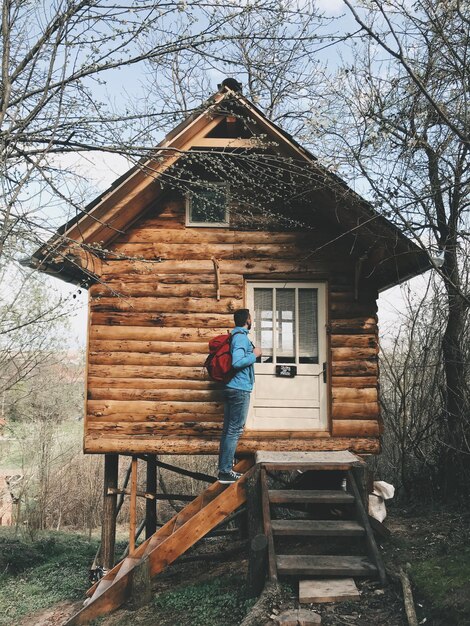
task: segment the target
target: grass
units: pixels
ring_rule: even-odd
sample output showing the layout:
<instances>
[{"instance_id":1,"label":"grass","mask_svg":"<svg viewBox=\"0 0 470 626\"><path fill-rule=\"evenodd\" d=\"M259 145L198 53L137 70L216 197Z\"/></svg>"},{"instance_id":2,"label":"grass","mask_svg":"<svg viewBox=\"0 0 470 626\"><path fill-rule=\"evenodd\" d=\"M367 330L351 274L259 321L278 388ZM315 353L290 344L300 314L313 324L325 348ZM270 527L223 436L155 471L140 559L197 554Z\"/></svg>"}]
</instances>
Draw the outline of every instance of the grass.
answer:
<instances>
[{"instance_id":1,"label":"grass","mask_svg":"<svg viewBox=\"0 0 470 626\"><path fill-rule=\"evenodd\" d=\"M40 538L34 541L29 541L15 537L13 529L3 529L0 535L0 605L2 609L0 615L0 626L10 626L17 623L21 617L64 600L75 600L83 598L83 594L88 585L87 571L97 548L97 543L79 535L55 532L42 534Z\"/></svg>"},{"instance_id":2,"label":"grass","mask_svg":"<svg viewBox=\"0 0 470 626\"><path fill-rule=\"evenodd\" d=\"M416 563L412 567L411 576L420 594L424 600L437 614L445 619L447 624L459 624L470 623L470 547L466 546L447 554L430 557Z\"/></svg>"},{"instance_id":3,"label":"grass","mask_svg":"<svg viewBox=\"0 0 470 626\"><path fill-rule=\"evenodd\" d=\"M247 601L245 595L245 584L243 580L236 576L227 575L195 584L182 587L173 591L168 591L158 594L153 603L158 612L163 612L171 614L174 626L204 626L210 625L236 626L241 622L249 607L253 604L254 600Z\"/></svg>"}]
</instances>

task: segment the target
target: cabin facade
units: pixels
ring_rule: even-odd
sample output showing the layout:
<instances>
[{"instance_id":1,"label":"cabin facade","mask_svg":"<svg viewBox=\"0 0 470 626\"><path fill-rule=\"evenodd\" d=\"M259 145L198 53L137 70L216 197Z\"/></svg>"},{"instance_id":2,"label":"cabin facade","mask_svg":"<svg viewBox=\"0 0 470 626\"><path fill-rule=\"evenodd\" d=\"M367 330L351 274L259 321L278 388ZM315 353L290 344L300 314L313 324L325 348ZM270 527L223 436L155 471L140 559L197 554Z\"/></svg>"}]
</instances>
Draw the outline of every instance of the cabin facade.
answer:
<instances>
[{"instance_id":1,"label":"cabin facade","mask_svg":"<svg viewBox=\"0 0 470 626\"><path fill-rule=\"evenodd\" d=\"M66 225L29 260L31 266L89 289L89 314L84 452L105 454L102 547L92 569L103 576L90 587L84 607L67 621L67 626L79 626L121 605L131 596L142 596L136 581L151 579L246 502L249 538L266 540L267 560L251 546L248 587L260 591L265 573L272 582L279 575L338 576L375 575L385 582L385 571L369 524L360 474L365 464L358 455L379 453L381 425L379 399L377 293L431 267L428 255L271 121L226 80L219 91L164 139L151 157L140 162ZM223 422L223 389L209 379L203 367L210 338L233 328L233 311L249 307L253 318L252 340L264 352L255 365L255 382L247 424L237 449L239 480L226 487L212 477L172 466L156 458L160 454L217 454ZM314 536L365 536L367 556L306 556L276 554L275 533ZM158 529L156 500L171 497L157 492L157 466L213 483ZM272 491L266 472L287 470L292 474L320 470L343 472L347 491ZM279 520L271 523L270 507L280 503L354 505L354 521ZM115 565L117 495L130 495L129 555ZM122 489L118 488L119 454L133 457ZM138 459L146 460L147 493L137 492ZM146 520L137 528L136 496L146 497ZM145 522L146 540L137 546L136 541Z\"/></svg>"},{"instance_id":2,"label":"cabin facade","mask_svg":"<svg viewBox=\"0 0 470 626\"><path fill-rule=\"evenodd\" d=\"M378 453L381 428L379 400L377 304L378 292L430 267L428 256L256 108L240 93L223 86L202 108L180 124L157 148L153 158L135 166L32 257L35 267L89 288L89 332L87 356L87 389L84 446L85 453L156 454L217 454L223 418L222 389L208 378L203 366L209 338L233 328L233 311L249 307L253 317L252 341L263 349L263 356L255 366L256 383L246 429L237 453L254 453L260 450L286 451L349 450L359 453Z\"/></svg>"}]
</instances>

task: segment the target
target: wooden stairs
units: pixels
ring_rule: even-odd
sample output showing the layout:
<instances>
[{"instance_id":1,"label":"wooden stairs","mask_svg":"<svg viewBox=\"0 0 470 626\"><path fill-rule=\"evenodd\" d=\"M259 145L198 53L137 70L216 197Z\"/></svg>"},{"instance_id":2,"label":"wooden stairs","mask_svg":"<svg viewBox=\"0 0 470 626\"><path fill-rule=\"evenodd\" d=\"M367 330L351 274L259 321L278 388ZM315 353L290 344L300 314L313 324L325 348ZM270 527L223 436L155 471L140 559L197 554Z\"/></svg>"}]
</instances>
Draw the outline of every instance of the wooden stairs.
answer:
<instances>
[{"instance_id":1,"label":"wooden stairs","mask_svg":"<svg viewBox=\"0 0 470 626\"><path fill-rule=\"evenodd\" d=\"M308 453L277 453L259 452L255 457L260 473L263 522L265 534L268 540L268 575L270 580L277 580L278 575L310 577L379 577L383 585L386 581L386 575L355 475L355 471L363 465L363 461L350 452ZM270 489L268 485L268 473L297 470L304 471L339 471L346 480L347 490L339 489L332 490L326 489ZM285 537L319 537L322 546L344 537L349 544L356 538L362 539L365 544L361 555L319 554L279 554L279 545ZM300 505L309 505L309 511L334 509L341 513L344 508L342 519L295 519L296 511ZM288 519L272 519L275 507L288 515ZM352 519L346 519L347 511Z\"/></svg>"},{"instance_id":2,"label":"wooden stairs","mask_svg":"<svg viewBox=\"0 0 470 626\"><path fill-rule=\"evenodd\" d=\"M244 474L235 484L225 485L215 482L170 520L148 539L138 546L132 554L119 563L89 589L83 608L69 619L63 626L76 626L89 623L93 619L117 609L131 596L133 578L143 566L147 568L150 577L156 576L176 559L244 503L246 499L245 483L253 471L253 460L242 460L234 469Z\"/></svg>"}]
</instances>

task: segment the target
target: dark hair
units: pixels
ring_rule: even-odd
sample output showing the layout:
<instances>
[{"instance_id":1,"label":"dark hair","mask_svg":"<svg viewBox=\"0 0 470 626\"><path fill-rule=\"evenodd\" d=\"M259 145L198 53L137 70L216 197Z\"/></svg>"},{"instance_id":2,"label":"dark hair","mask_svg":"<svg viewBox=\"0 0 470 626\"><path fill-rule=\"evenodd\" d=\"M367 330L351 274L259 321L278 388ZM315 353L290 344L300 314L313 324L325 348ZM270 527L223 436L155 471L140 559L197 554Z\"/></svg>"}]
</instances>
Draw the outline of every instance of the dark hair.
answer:
<instances>
[{"instance_id":1,"label":"dark hair","mask_svg":"<svg viewBox=\"0 0 470 626\"><path fill-rule=\"evenodd\" d=\"M245 326L250 315L250 313L249 309L240 309L234 312L234 321L236 326L241 327Z\"/></svg>"}]
</instances>

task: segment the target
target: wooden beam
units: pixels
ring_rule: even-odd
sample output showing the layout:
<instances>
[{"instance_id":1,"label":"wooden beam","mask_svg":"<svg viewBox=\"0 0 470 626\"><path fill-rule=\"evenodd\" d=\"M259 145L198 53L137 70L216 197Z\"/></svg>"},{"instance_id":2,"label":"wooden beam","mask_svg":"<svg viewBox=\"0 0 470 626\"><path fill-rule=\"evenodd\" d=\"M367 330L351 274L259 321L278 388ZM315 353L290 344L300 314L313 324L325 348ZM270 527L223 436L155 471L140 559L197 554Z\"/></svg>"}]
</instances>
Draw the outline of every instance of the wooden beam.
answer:
<instances>
[{"instance_id":1,"label":"wooden beam","mask_svg":"<svg viewBox=\"0 0 470 626\"><path fill-rule=\"evenodd\" d=\"M147 499L146 504L146 518L145 535L147 539L156 532L157 526L157 498L152 499ZM146 486L147 492L156 494L157 488L157 472L156 455L152 454L147 455L146 468Z\"/></svg>"},{"instance_id":2,"label":"wooden beam","mask_svg":"<svg viewBox=\"0 0 470 626\"><path fill-rule=\"evenodd\" d=\"M117 495L113 493L108 493L108 489L117 489L118 478L119 454L105 454L104 463L104 489L103 512L103 517L101 537L101 545L100 564L105 569L112 569L114 562L116 523Z\"/></svg>"},{"instance_id":3,"label":"wooden beam","mask_svg":"<svg viewBox=\"0 0 470 626\"><path fill-rule=\"evenodd\" d=\"M132 460L131 483L130 506L129 540L129 553L131 557L135 550L136 521L136 510L137 488L137 479L138 461L137 457L133 457Z\"/></svg>"},{"instance_id":4,"label":"wooden beam","mask_svg":"<svg viewBox=\"0 0 470 626\"><path fill-rule=\"evenodd\" d=\"M200 137L192 144L192 149L205 148L218 148L222 149L226 148L249 149L259 148L263 146L263 141L259 138L226 138L204 137Z\"/></svg>"}]
</instances>

